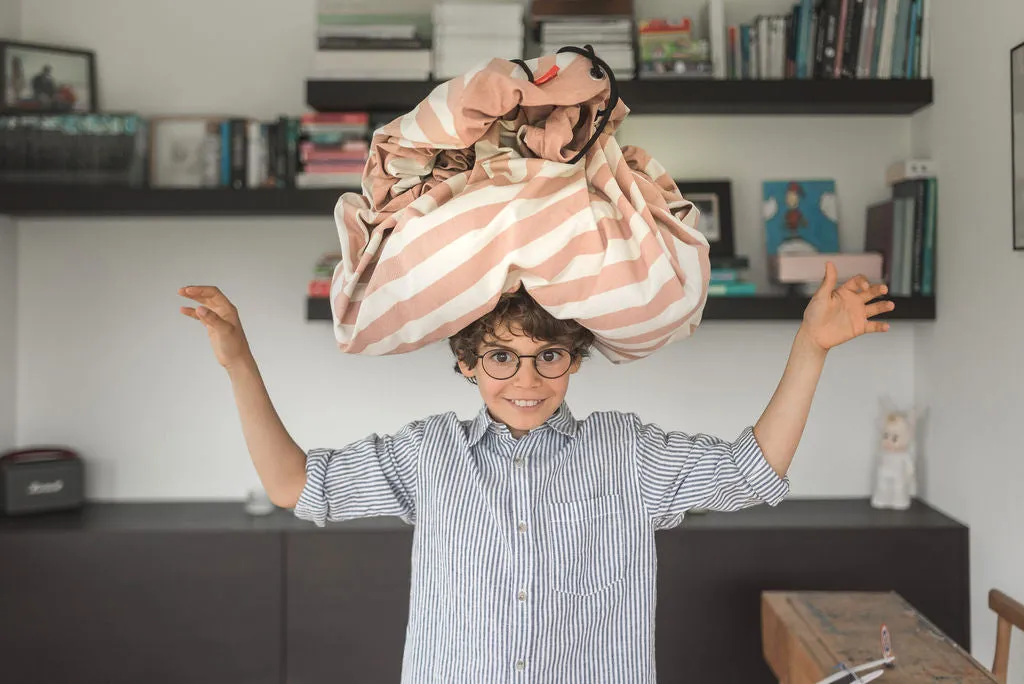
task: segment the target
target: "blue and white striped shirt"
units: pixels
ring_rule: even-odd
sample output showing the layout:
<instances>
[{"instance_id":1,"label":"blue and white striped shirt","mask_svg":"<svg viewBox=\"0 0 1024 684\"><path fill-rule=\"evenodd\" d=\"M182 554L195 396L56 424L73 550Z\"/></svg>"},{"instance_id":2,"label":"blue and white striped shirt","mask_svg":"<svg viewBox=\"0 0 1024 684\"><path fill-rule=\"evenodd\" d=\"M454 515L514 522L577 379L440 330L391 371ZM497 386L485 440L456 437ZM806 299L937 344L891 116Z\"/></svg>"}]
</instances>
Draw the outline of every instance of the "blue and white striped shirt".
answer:
<instances>
[{"instance_id":1,"label":"blue and white striped shirt","mask_svg":"<svg viewBox=\"0 0 1024 684\"><path fill-rule=\"evenodd\" d=\"M374 516L397 516L414 525L410 606L403 663L402 683L487 684L655 683L656 529L676 526L691 507L730 511L761 503L776 505L789 493L789 482L770 469L748 426L733 443L707 435L665 431L630 414L604 411L576 421L564 403L545 424L517 440L483 408L474 420L461 422L453 412L410 423L394 435L372 435L339 450L312 449L307 455L307 482L294 513L321 526L327 521Z\"/></svg>"}]
</instances>

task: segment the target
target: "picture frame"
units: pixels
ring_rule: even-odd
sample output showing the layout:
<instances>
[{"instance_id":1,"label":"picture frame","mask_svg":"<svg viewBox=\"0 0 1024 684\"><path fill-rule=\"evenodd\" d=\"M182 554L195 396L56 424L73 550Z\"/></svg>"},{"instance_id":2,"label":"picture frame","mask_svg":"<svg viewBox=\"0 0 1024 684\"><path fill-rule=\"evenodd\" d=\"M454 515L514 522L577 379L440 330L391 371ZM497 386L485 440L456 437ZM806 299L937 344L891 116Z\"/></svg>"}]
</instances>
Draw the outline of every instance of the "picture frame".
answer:
<instances>
[{"instance_id":1,"label":"picture frame","mask_svg":"<svg viewBox=\"0 0 1024 684\"><path fill-rule=\"evenodd\" d=\"M1024 251L1024 41L1010 50L1011 98L1011 151L1012 219L1013 250Z\"/></svg>"},{"instance_id":2,"label":"picture frame","mask_svg":"<svg viewBox=\"0 0 1024 684\"><path fill-rule=\"evenodd\" d=\"M99 111L95 51L67 46L4 40L0 40L0 110L4 113L95 113Z\"/></svg>"},{"instance_id":3,"label":"picture frame","mask_svg":"<svg viewBox=\"0 0 1024 684\"><path fill-rule=\"evenodd\" d=\"M697 227L707 238L710 246L709 257L735 257L735 249L731 181L724 179L702 179L696 180L676 179L675 182L684 198L694 204L701 212L701 217Z\"/></svg>"},{"instance_id":4,"label":"picture frame","mask_svg":"<svg viewBox=\"0 0 1024 684\"><path fill-rule=\"evenodd\" d=\"M219 187L219 155L213 154L220 149L220 124L227 116L176 115L149 117L148 177L150 186L159 188L208 187Z\"/></svg>"}]
</instances>

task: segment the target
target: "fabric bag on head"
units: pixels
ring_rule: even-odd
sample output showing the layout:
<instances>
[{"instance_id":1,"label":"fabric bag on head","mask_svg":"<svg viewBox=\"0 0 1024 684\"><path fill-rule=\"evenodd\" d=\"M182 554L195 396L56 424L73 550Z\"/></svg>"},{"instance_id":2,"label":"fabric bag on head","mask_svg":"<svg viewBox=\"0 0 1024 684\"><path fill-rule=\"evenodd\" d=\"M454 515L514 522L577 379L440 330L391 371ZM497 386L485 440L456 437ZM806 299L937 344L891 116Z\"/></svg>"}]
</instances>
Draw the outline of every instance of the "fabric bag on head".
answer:
<instances>
[{"instance_id":1,"label":"fabric bag on head","mask_svg":"<svg viewBox=\"0 0 1024 684\"><path fill-rule=\"evenodd\" d=\"M587 46L527 61L494 59L481 68L436 86L415 109L374 131L359 193L343 193L334 210L342 256L333 273L330 297L336 341L344 352L377 355L409 352L448 337L493 309L500 295L524 286L537 303L558 319L574 319L595 334L595 347L615 364L645 357L672 341L689 336L699 324L707 296L710 269L707 239L697 230L698 208L683 198L664 168L641 148L619 145L613 135L630 110L618 97L613 74Z\"/></svg>"}]
</instances>

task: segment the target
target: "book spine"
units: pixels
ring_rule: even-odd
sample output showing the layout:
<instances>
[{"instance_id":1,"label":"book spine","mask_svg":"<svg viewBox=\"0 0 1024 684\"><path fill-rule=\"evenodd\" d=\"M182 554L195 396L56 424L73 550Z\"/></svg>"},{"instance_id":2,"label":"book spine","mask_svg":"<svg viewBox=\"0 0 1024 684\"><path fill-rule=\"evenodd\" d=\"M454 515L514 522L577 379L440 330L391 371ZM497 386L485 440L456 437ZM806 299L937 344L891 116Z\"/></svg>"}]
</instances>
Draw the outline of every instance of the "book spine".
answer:
<instances>
[{"instance_id":1,"label":"book spine","mask_svg":"<svg viewBox=\"0 0 1024 684\"><path fill-rule=\"evenodd\" d=\"M928 296L934 295L935 263L937 224L937 178L930 178L926 180L927 188L926 192L927 198L927 203L923 261L921 294Z\"/></svg>"},{"instance_id":2,"label":"book spine","mask_svg":"<svg viewBox=\"0 0 1024 684\"><path fill-rule=\"evenodd\" d=\"M816 75L821 78L830 78L834 76L837 57L838 36L841 4L842 0L824 0L822 7L822 13L819 25L819 38L820 54L818 62L819 69Z\"/></svg>"},{"instance_id":3,"label":"book spine","mask_svg":"<svg viewBox=\"0 0 1024 684\"><path fill-rule=\"evenodd\" d=\"M878 78L879 72L879 61L882 49L882 45L885 23L886 8L887 2L893 2L896 0L877 0L878 4L874 30L874 40L869 69L868 78Z\"/></svg>"},{"instance_id":4,"label":"book spine","mask_svg":"<svg viewBox=\"0 0 1024 684\"><path fill-rule=\"evenodd\" d=\"M852 0L846 19L844 31L843 50L843 57L841 71L841 78L857 78L858 54L862 25L864 17L864 0Z\"/></svg>"},{"instance_id":5,"label":"book spine","mask_svg":"<svg viewBox=\"0 0 1024 684\"><path fill-rule=\"evenodd\" d=\"M893 186L894 197L902 197L911 199L913 203L913 222L908 228L913 231L912 246L912 251L910 259L911 269L911 293L916 294L921 294L922 258L925 227L926 197L926 180L912 180L899 183Z\"/></svg>"},{"instance_id":6,"label":"book spine","mask_svg":"<svg viewBox=\"0 0 1024 684\"><path fill-rule=\"evenodd\" d=\"M234 189L242 189L246 188L248 159L247 138L247 122L242 119L232 119L230 123L230 134L231 160L229 174L229 185Z\"/></svg>"},{"instance_id":7,"label":"book spine","mask_svg":"<svg viewBox=\"0 0 1024 684\"><path fill-rule=\"evenodd\" d=\"M220 174L219 185L223 187L229 187L231 174L231 124L230 120L225 120L221 122L220 133L221 150L220 161Z\"/></svg>"},{"instance_id":8,"label":"book spine","mask_svg":"<svg viewBox=\"0 0 1024 684\"><path fill-rule=\"evenodd\" d=\"M837 32L835 48L835 52L832 77L838 79L842 77L843 61L845 43L847 34L847 22L852 13L852 2L855 0L841 0L839 17L837 23Z\"/></svg>"}]
</instances>

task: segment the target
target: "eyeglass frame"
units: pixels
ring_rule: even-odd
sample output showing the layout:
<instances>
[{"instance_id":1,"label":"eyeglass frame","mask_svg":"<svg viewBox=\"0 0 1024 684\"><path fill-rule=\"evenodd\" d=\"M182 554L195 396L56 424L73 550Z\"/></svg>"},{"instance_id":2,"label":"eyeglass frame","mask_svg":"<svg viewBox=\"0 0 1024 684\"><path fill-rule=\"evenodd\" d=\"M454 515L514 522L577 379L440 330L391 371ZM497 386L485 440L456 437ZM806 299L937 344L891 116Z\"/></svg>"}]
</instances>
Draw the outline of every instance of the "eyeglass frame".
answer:
<instances>
[{"instance_id":1,"label":"eyeglass frame","mask_svg":"<svg viewBox=\"0 0 1024 684\"><path fill-rule=\"evenodd\" d=\"M476 360L483 359L486 355L498 351L512 354L517 357L517 363L515 371L507 377L503 378L498 378L488 372L481 361L480 365L486 374L493 379L501 381L510 379L516 376L522 366L522 359L527 358L533 359L534 369L540 377L553 380L562 377L571 370L573 362L579 354L563 347L549 347L542 350L537 354L529 355L521 355L513 350L500 348L488 350L485 354L476 354ZM570 358L570 362L562 373L557 376L551 377L547 376L540 372L537 367L536 360L539 355L547 351L558 350L567 352Z\"/></svg>"}]
</instances>

